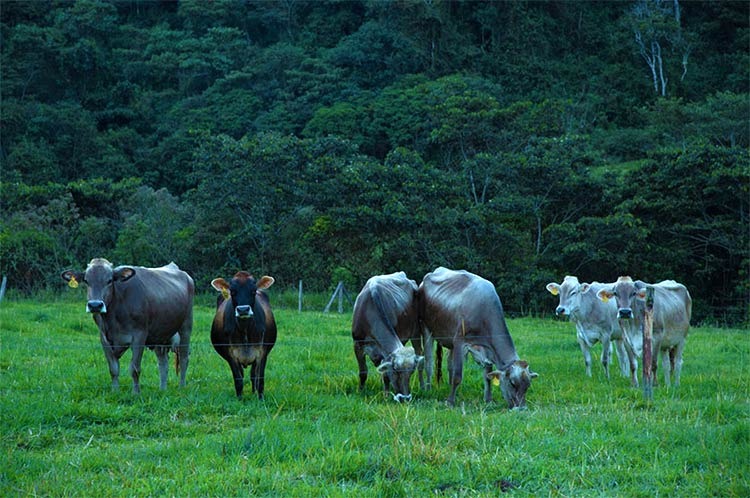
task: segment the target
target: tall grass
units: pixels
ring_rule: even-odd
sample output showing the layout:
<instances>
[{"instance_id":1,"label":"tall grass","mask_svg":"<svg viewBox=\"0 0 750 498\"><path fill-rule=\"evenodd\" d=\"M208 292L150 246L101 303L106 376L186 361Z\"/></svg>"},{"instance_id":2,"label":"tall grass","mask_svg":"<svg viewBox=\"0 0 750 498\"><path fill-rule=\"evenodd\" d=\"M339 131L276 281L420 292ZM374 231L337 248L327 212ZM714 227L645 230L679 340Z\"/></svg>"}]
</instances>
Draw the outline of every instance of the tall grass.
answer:
<instances>
[{"instance_id":1,"label":"tall grass","mask_svg":"<svg viewBox=\"0 0 750 498\"><path fill-rule=\"evenodd\" d=\"M750 496L749 335L744 329L692 328L686 349L681 387L656 388L653 404L643 403L641 393L616 374L607 382L599 365L587 379L572 324L538 319L511 319L508 324L520 354L539 374L527 396L529 411L509 412L503 403L483 404L480 367L467 366L455 409L444 404L449 388L443 384L426 393L415 388L415 401L400 406L382 395L382 384L372 368L365 393L359 393L350 333L351 316L278 309L279 338L266 370L266 401L260 402L248 392L244 400L236 400L228 366L211 348L209 337L212 306L197 304L187 388L179 389L173 372L166 392L159 391L155 356L147 351L143 359L142 395L133 395L127 369L130 353L122 359L121 389L113 393L94 323L79 302L3 301L0 312L0 496L496 496L504 492L518 496Z\"/></svg>"}]
</instances>

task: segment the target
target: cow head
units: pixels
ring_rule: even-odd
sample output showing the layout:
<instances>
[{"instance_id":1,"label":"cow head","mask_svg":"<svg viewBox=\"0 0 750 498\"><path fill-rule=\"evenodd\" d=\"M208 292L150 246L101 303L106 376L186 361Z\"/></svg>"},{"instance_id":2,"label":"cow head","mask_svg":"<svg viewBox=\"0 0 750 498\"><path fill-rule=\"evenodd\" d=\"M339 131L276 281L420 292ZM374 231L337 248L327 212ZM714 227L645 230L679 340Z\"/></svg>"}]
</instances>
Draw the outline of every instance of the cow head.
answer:
<instances>
[{"instance_id":1,"label":"cow head","mask_svg":"<svg viewBox=\"0 0 750 498\"><path fill-rule=\"evenodd\" d=\"M580 284L576 276L566 276L562 284L558 284L553 282L547 284L546 289L553 295L559 295L559 303L555 311L557 316L567 316L573 319L580 309L582 295L589 290L590 284L586 283Z\"/></svg>"},{"instance_id":2,"label":"cow head","mask_svg":"<svg viewBox=\"0 0 750 498\"><path fill-rule=\"evenodd\" d=\"M526 409L525 395L531 384L531 379L538 377L537 373L530 371L527 361L517 360L504 370L496 370L487 374L488 379L494 383L500 385L501 392L511 409Z\"/></svg>"},{"instance_id":3,"label":"cow head","mask_svg":"<svg viewBox=\"0 0 750 498\"><path fill-rule=\"evenodd\" d=\"M76 287L79 281L86 283L88 288L86 312L97 314L107 314L107 305L111 303L115 291L113 283L127 281L136 274L135 268L128 266L120 266L113 268L110 262L102 258L93 258L89 264L85 272L76 272L72 270L66 270L60 276L72 287Z\"/></svg>"},{"instance_id":4,"label":"cow head","mask_svg":"<svg viewBox=\"0 0 750 498\"><path fill-rule=\"evenodd\" d=\"M634 310L636 306L636 300L645 300L646 296L646 287L640 282L633 282L632 278L628 276L621 276L615 284L610 288L606 288L602 289L597 293L597 297L604 302L614 297L616 301L618 309L618 318L626 320L634 318Z\"/></svg>"},{"instance_id":5,"label":"cow head","mask_svg":"<svg viewBox=\"0 0 750 498\"><path fill-rule=\"evenodd\" d=\"M256 291L260 289L268 289L275 281L271 276L263 276L260 280L256 281L252 275L245 271L241 271L236 273L229 283L224 278L216 278L211 283L212 287L222 293L225 301L230 301L235 316L238 321L243 321L254 317L256 300Z\"/></svg>"},{"instance_id":6,"label":"cow head","mask_svg":"<svg viewBox=\"0 0 750 498\"><path fill-rule=\"evenodd\" d=\"M410 392L410 378L416 368L421 368L424 364L424 357L415 354L414 348L410 347L401 347L393 353L377 367L378 372L385 376L396 393L392 394L395 401L407 401L411 400L412 396Z\"/></svg>"}]
</instances>

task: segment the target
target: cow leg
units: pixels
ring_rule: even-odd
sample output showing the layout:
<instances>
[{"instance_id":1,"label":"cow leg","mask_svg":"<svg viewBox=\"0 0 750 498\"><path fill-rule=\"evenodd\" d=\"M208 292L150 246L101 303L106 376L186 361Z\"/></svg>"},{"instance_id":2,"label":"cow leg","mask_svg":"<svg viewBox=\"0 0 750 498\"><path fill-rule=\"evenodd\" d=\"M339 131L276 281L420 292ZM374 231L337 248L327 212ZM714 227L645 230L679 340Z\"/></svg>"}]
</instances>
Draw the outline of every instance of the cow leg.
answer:
<instances>
[{"instance_id":1,"label":"cow leg","mask_svg":"<svg viewBox=\"0 0 750 498\"><path fill-rule=\"evenodd\" d=\"M144 350L144 345L140 344L132 344L132 357L130 365L130 371L133 381L133 391L136 395L140 393L140 385L139 380L141 369L141 363Z\"/></svg>"},{"instance_id":2,"label":"cow leg","mask_svg":"<svg viewBox=\"0 0 750 498\"><path fill-rule=\"evenodd\" d=\"M459 343L454 343L454 346L451 352L451 356L448 367L451 386L451 391L447 401L450 406L455 406L455 402L456 392L458 387L462 381L463 357L463 345Z\"/></svg>"},{"instance_id":3,"label":"cow leg","mask_svg":"<svg viewBox=\"0 0 750 498\"><path fill-rule=\"evenodd\" d=\"M228 361L233 377L236 394L237 398L242 398L244 385L244 370L243 366L238 363L235 359L230 357L227 361Z\"/></svg>"},{"instance_id":4,"label":"cow leg","mask_svg":"<svg viewBox=\"0 0 750 498\"><path fill-rule=\"evenodd\" d=\"M607 380L611 379L610 378L609 367L611 351L611 343L608 337L604 337L601 339L602 347L601 362L603 366Z\"/></svg>"},{"instance_id":5,"label":"cow leg","mask_svg":"<svg viewBox=\"0 0 750 498\"><path fill-rule=\"evenodd\" d=\"M489 373L490 374L493 371L492 364L484 367L485 372L484 379L484 400L487 404L492 402L492 385Z\"/></svg>"},{"instance_id":6,"label":"cow leg","mask_svg":"<svg viewBox=\"0 0 750 498\"><path fill-rule=\"evenodd\" d=\"M579 339L578 341L582 352L584 357L585 364L586 370L586 374L589 378L592 376L591 365L591 358L590 349L587 344L583 340Z\"/></svg>"},{"instance_id":7,"label":"cow leg","mask_svg":"<svg viewBox=\"0 0 750 498\"><path fill-rule=\"evenodd\" d=\"M260 361L260 364L258 368L257 375L257 390L260 401L264 399L265 370L267 360L267 356L265 353L263 357Z\"/></svg>"},{"instance_id":8,"label":"cow leg","mask_svg":"<svg viewBox=\"0 0 750 498\"><path fill-rule=\"evenodd\" d=\"M625 349L626 349L629 362L630 370L631 383L633 387L639 387L638 374L637 372L638 368L637 357L632 347L628 341L625 341Z\"/></svg>"},{"instance_id":9,"label":"cow leg","mask_svg":"<svg viewBox=\"0 0 750 498\"><path fill-rule=\"evenodd\" d=\"M105 356L107 360L111 377L111 384L113 390L119 389L119 375L120 369L119 360L119 356L117 356L113 350L113 348L103 343L102 345Z\"/></svg>"},{"instance_id":10,"label":"cow leg","mask_svg":"<svg viewBox=\"0 0 750 498\"><path fill-rule=\"evenodd\" d=\"M426 327L422 327L422 335L421 339L423 344L424 360L424 368L426 372L426 382L424 387L428 390L430 390L434 371L434 361L433 357L434 347L434 340L431 331ZM420 386L421 384L421 370L420 372Z\"/></svg>"},{"instance_id":11,"label":"cow leg","mask_svg":"<svg viewBox=\"0 0 750 498\"><path fill-rule=\"evenodd\" d=\"M158 366L160 378L160 390L166 390L167 386L169 363L168 353L170 348L168 347L158 346L154 348L154 352L157 356Z\"/></svg>"},{"instance_id":12,"label":"cow leg","mask_svg":"<svg viewBox=\"0 0 750 498\"><path fill-rule=\"evenodd\" d=\"M193 323L192 310L191 306L189 315L186 319L181 328L179 334L180 339L179 344L176 349L177 359L179 370L179 386L183 388L186 384L186 374L188 366L190 353L189 346Z\"/></svg>"},{"instance_id":13,"label":"cow leg","mask_svg":"<svg viewBox=\"0 0 750 498\"><path fill-rule=\"evenodd\" d=\"M363 347L356 341L354 343L354 351L356 359L358 364L359 372L359 387L360 391L363 391L365 386L368 374L366 361L365 360L365 355Z\"/></svg>"},{"instance_id":14,"label":"cow leg","mask_svg":"<svg viewBox=\"0 0 750 498\"><path fill-rule=\"evenodd\" d=\"M674 372L675 382L675 387L680 386L680 379L683 360L682 358L685 345L685 341L684 340L670 350L670 358L672 366Z\"/></svg>"},{"instance_id":15,"label":"cow leg","mask_svg":"<svg viewBox=\"0 0 750 498\"><path fill-rule=\"evenodd\" d=\"M615 350L618 361L618 365L622 376L627 377L629 374L629 360L627 352L623 342L621 339L616 339L614 342L615 346Z\"/></svg>"}]
</instances>

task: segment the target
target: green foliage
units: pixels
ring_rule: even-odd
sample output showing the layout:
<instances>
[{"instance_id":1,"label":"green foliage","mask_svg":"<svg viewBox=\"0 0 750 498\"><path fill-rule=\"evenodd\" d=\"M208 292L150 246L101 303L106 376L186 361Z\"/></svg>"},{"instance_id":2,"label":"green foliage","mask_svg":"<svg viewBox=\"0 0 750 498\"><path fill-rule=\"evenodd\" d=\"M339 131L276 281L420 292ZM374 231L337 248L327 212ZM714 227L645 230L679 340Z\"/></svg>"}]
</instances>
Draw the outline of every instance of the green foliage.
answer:
<instances>
[{"instance_id":1,"label":"green foliage","mask_svg":"<svg viewBox=\"0 0 750 498\"><path fill-rule=\"evenodd\" d=\"M373 274L404 270L415 280L438 265L468 268L495 281L508 309L518 313L547 311L542 285L569 272L605 281L625 272L646 279L674 278L688 284L695 300L696 320L717 319L747 323L750 298L747 282L749 253L747 237L748 129L748 4L734 1L522 2L314 1L215 0L208 9L202 2L29 2L8 0L0 11L2 209L0 267L14 288L29 291L55 283L61 264L79 267L95 255L155 266L174 260L205 285L210 278L242 268L272 274L283 287L302 279L321 292L346 268L357 287Z\"/></svg>"}]
</instances>

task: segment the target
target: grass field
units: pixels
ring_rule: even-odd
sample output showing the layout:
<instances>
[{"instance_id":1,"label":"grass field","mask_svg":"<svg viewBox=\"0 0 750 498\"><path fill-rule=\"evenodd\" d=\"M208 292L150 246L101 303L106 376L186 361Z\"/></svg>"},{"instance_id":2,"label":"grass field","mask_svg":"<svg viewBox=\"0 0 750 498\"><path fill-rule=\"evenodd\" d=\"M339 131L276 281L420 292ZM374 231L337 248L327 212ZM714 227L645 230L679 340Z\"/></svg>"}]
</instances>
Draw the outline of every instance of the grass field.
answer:
<instances>
[{"instance_id":1,"label":"grass field","mask_svg":"<svg viewBox=\"0 0 750 498\"><path fill-rule=\"evenodd\" d=\"M592 378L587 378L572 324L542 319L509 319L509 327L520 354L539 375L527 395L529 411L509 412L497 391L495 405L483 405L480 367L468 364L455 409L444 405L449 389L444 383L427 393L419 390L413 378L415 401L401 406L385 398L373 367L365 395L359 393L350 333L351 315L276 310L280 337L267 365L266 400L235 398L228 365L213 351L208 338L212 309L201 304L196 309L187 388L179 389L172 370L167 391L159 392L156 359L152 352L144 354L141 395L133 395L127 367L130 352L122 360L121 390L113 393L95 325L80 302L3 301L0 308L0 496L501 496L750 496L750 333L742 329L692 328L685 353L681 388L656 387L653 404L644 404L641 392L617 375L607 383L600 365L594 365Z\"/></svg>"}]
</instances>

